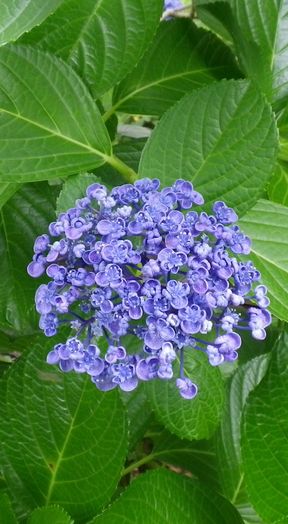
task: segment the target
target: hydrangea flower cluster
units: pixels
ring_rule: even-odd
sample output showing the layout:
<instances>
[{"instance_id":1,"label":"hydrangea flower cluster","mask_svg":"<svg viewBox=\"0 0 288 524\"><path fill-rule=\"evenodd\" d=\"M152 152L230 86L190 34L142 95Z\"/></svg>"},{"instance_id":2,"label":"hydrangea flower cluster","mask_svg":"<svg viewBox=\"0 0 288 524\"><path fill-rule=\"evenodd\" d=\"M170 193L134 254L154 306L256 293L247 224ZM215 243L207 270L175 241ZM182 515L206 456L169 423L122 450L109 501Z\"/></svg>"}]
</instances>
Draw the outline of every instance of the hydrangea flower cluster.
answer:
<instances>
[{"instance_id":1,"label":"hydrangea flower cluster","mask_svg":"<svg viewBox=\"0 0 288 524\"><path fill-rule=\"evenodd\" d=\"M205 203L202 195L195 190L190 182L179 179L171 186L161 190L159 179L141 179L132 184L124 184L109 191L98 182L88 187L85 197L76 201L75 207L60 215L49 227L49 233L40 236L35 240L33 261L28 266L28 274L37 278L46 273L50 280L48 284L41 284L36 293L36 308L40 315L40 327L48 337L55 335L62 324L71 325L73 335L61 344L56 344L46 357L49 364L58 364L61 370L88 374L99 390L106 391L118 387L125 391L132 391L139 382L157 379L172 380L177 366L176 385L183 398L192 399L197 393L197 385L183 373L186 355L197 350L205 353L210 364L216 366L236 359L241 343L240 331L249 330L255 339L265 339L265 328L271 323L271 316L266 308L269 304L266 286L257 284L261 276L251 261L238 261L237 255L247 255L250 250L250 239L235 225L237 214L222 201L215 202L212 215L195 208ZM132 352L128 350L132 340L137 349Z\"/></svg>"},{"instance_id":2,"label":"hydrangea flower cluster","mask_svg":"<svg viewBox=\"0 0 288 524\"><path fill-rule=\"evenodd\" d=\"M167 12L180 10L183 9L184 6L181 0L165 0L164 4L164 8L163 12L166 14ZM172 18L170 17L166 17L166 20L170 20Z\"/></svg>"},{"instance_id":3,"label":"hydrangea flower cluster","mask_svg":"<svg viewBox=\"0 0 288 524\"><path fill-rule=\"evenodd\" d=\"M165 0L164 5L164 10L174 10L183 8L183 4L181 0Z\"/></svg>"}]
</instances>

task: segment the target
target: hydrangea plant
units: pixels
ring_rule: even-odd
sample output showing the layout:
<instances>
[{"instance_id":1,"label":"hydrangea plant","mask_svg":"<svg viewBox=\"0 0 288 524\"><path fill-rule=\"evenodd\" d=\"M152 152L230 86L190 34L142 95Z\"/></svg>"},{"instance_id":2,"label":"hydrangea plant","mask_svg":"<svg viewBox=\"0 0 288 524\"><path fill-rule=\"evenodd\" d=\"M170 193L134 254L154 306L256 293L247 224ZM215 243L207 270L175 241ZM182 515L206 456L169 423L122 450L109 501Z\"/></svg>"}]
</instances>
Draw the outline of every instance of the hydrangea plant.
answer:
<instances>
[{"instance_id":1,"label":"hydrangea plant","mask_svg":"<svg viewBox=\"0 0 288 524\"><path fill-rule=\"evenodd\" d=\"M6 524L284 524L288 518L288 422L288 289L288 63L287 0L21 0L2 0L0 12L0 394L0 522Z\"/></svg>"},{"instance_id":2,"label":"hydrangea plant","mask_svg":"<svg viewBox=\"0 0 288 524\"><path fill-rule=\"evenodd\" d=\"M131 391L137 387L139 381L148 381L157 378L169 381L173 376L173 360L180 359L180 374L176 378L176 385L183 398L192 399L197 393L197 385L184 373L185 353L193 351L206 352L210 365L215 366L237 359L242 330L249 330L254 338L263 340L266 334L265 329L271 322L265 285L259 285L260 273L250 260L239 259L239 255L249 255L251 242L236 224L238 215L222 201L214 202L212 215L200 210L205 201L190 182L178 178L172 186L161 189L159 179L140 179L133 183L115 187L109 192L106 187L98 183L89 186L85 197L77 200L74 207L59 215L56 222L50 224L49 233L40 236L35 240L33 261L28 265L28 273L33 277L40 277L45 271L50 280L49 284L41 284L36 293L36 309L41 316L39 326L48 337L55 335L60 325L67 322L75 333L64 342L56 344L47 357L47 363L58 364L61 370L88 374L99 390L106 391L118 386L125 391ZM127 335L141 339L137 353L129 353L124 345ZM102 352L96 343L101 336L105 340Z\"/></svg>"}]
</instances>

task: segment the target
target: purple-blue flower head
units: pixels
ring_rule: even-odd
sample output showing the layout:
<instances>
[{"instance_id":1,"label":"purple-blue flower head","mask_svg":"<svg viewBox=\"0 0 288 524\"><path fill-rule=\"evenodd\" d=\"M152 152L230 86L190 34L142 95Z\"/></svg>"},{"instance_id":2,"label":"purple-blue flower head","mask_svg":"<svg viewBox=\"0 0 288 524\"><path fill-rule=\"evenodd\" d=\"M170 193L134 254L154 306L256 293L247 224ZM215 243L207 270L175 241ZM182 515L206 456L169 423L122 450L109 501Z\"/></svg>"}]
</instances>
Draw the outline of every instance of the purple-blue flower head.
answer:
<instances>
[{"instance_id":1,"label":"purple-blue flower head","mask_svg":"<svg viewBox=\"0 0 288 524\"><path fill-rule=\"evenodd\" d=\"M54 345L47 357L47 363L57 365L64 372L87 373L99 391L108 391L117 387L124 391L133 391L141 381L162 380L174 380L175 386L184 399L193 399L199 390L192 376L185 375L185 358L192 358L195 351L202 351L206 356L208 365L217 366L236 359L241 345L241 333L247 329L255 339L263 340L271 320L266 286L259 283L261 275L252 262L243 258L250 253L251 240L237 226L237 216L234 210L221 201L214 203L211 214L201 209L204 199L194 188L191 182L178 179L172 186L161 189L159 179L141 179L132 184L125 184L110 191L103 185L96 183L87 188L86 196L77 200L74 207L63 213L49 226L49 231L36 238L33 258L27 269L30 277L46 276L47 281L39 286L35 298L36 308L40 316L39 325L47 337L52 337L66 324L74 333L64 343Z\"/></svg>"}]
</instances>

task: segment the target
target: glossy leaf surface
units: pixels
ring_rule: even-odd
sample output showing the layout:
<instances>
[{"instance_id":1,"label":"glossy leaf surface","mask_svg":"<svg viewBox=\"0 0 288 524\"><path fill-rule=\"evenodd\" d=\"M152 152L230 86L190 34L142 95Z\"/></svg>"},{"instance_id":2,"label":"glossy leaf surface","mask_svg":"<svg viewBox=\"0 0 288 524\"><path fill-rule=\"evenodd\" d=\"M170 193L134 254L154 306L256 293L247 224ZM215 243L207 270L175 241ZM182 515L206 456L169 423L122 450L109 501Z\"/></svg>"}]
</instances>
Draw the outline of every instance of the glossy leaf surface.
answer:
<instances>
[{"instance_id":1,"label":"glossy leaf surface","mask_svg":"<svg viewBox=\"0 0 288 524\"><path fill-rule=\"evenodd\" d=\"M241 213L250 208L260 196L273 171L277 147L277 137L275 123L270 107L262 96L247 81L222 81L187 95L166 113L149 139L143 151L139 169L141 177L159 177L164 187L168 186L178 178L190 180L203 195L209 212L213 202L222 199Z\"/></svg>"}]
</instances>

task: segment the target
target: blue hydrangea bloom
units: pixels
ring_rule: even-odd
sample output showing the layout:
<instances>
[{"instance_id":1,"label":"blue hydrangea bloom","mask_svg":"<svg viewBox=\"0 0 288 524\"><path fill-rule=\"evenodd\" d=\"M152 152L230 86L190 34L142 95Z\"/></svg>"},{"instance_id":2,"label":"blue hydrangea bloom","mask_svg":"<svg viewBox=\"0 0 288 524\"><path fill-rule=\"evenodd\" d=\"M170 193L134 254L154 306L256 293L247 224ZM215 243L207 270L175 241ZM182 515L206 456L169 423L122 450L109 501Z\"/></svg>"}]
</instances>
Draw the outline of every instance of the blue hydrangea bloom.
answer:
<instances>
[{"instance_id":1,"label":"blue hydrangea bloom","mask_svg":"<svg viewBox=\"0 0 288 524\"><path fill-rule=\"evenodd\" d=\"M195 190L190 182L179 179L172 186L161 189L159 180L143 179L114 188L110 193L104 185L96 183L88 187L85 197L76 201L75 207L60 215L49 227L49 234L44 234L35 239L33 259L28 267L29 275L36 278L46 273L49 280L39 286L35 296L36 308L40 316L40 327L48 338L54 336L64 323L69 325L74 333L65 342L55 345L47 357L47 362L58 366L64 372L87 373L100 391L108 391L117 387L124 391L132 391L140 381L160 380L174 380L180 394L184 399L193 399L199 390L192 377L185 376L184 365L186 356L198 350L206 354L208 364L215 366L237 359L242 330L249 330L254 338L262 340L267 336L265 330L271 321L267 288L259 283L261 276L251 261L244 261L243 256L249 254L251 241L236 225L237 217L236 212L221 201L213 203L212 215L196 208L204 203L202 195ZM174 379L176 367L179 371ZM236 258L241 253L241 261ZM204 339L209 332L209 340Z\"/></svg>"},{"instance_id":2,"label":"blue hydrangea bloom","mask_svg":"<svg viewBox=\"0 0 288 524\"><path fill-rule=\"evenodd\" d=\"M184 6L180 0L165 0L164 5L164 9L167 10L169 9L170 10L178 9Z\"/></svg>"}]
</instances>

